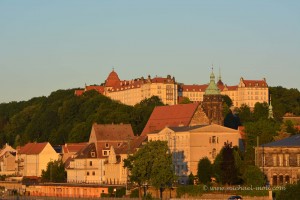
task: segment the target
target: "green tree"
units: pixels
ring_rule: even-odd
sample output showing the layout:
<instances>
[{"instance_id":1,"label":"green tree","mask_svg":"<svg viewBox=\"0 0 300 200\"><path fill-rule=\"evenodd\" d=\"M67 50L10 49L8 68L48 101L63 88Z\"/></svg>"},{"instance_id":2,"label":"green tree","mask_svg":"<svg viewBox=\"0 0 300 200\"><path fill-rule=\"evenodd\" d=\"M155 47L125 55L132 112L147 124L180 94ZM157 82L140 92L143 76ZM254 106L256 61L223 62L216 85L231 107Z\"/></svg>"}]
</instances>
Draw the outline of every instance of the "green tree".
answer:
<instances>
[{"instance_id":1,"label":"green tree","mask_svg":"<svg viewBox=\"0 0 300 200\"><path fill-rule=\"evenodd\" d=\"M260 186L264 186L265 184L265 176L262 172L257 166L249 165L248 165L245 170L244 174L243 175L243 179L245 184L250 186L250 185L254 187Z\"/></svg>"},{"instance_id":2,"label":"green tree","mask_svg":"<svg viewBox=\"0 0 300 200\"><path fill-rule=\"evenodd\" d=\"M256 104L255 102L254 110L253 114L254 120L265 119L269 118L268 117L268 109L269 105L266 102L262 103L257 102Z\"/></svg>"},{"instance_id":3,"label":"green tree","mask_svg":"<svg viewBox=\"0 0 300 200\"><path fill-rule=\"evenodd\" d=\"M219 154L216 157L213 164L213 173L216 178L217 181L223 184L240 184L242 180L241 176L243 169L244 164L241 158L240 153L237 147L232 147L231 144L225 144L225 145L221 150Z\"/></svg>"},{"instance_id":4,"label":"green tree","mask_svg":"<svg viewBox=\"0 0 300 200\"><path fill-rule=\"evenodd\" d=\"M206 184L210 183L212 175L212 165L210 161L207 157L203 157L205 158L200 159L198 163L198 167L197 172L198 179L201 183Z\"/></svg>"},{"instance_id":5,"label":"green tree","mask_svg":"<svg viewBox=\"0 0 300 200\"><path fill-rule=\"evenodd\" d=\"M179 103L180 104L188 104L193 102L187 97L183 97Z\"/></svg>"},{"instance_id":6,"label":"green tree","mask_svg":"<svg viewBox=\"0 0 300 200\"><path fill-rule=\"evenodd\" d=\"M41 174L42 180L42 182L54 182L59 183L66 182L67 176L63 162L60 160L54 160L56 161L51 161L47 164L47 168L45 172L45 170L42 170L42 176Z\"/></svg>"},{"instance_id":7,"label":"green tree","mask_svg":"<svg viewBox=\"0 0 300 200\"><path fill-rule=\"evenodd\" d=\"M276 199L281 200L298 200L300 196L300 182L299 180L297 184L292 184L285 186L285 190L281 190L280 189L279 194L276 198Z\"/></svg>"},{"instance_id":8,"label":"green tree","mask_svg":"<svg viewBox=\"0 0 300 200\"><path fill-rule=\"evenodd\" d=\"M223 102L230 108L232 105L233 107L233 103L231 99L228 95L222 95Z\"/></svg>"},{"instance_id":9,"label":"green tree","mask_svg":"<svg viewBox=\"0 0 300 200\"><path fill-rule=\"evenodd\" d=\"M129 178L131 182L135 182L140 186L148 184L153 186L154 188L159 189L169 187L171 186L175 179L175 175L173 166L172 161L172 156L169 152L169 149L166 141L150 141L140 149L134 154L129 156L128 158L124 160L124 167L128 168L130 172ZM143 194L146 195L146 192Z\"/></svg>"},{"instance_id":10,"label":"green tree","mask_svg":"<svg viewBox=\"0 0 300 200\"><path fill-rule=\"evenodd\" d=\"M188 185L194 185L195 177L192 172L191 172L188 177Z\"/></svg>"},{"instance_id":11,"label":"green tree","mask_svg":"<svg viewBox=\"0 0 300 200\"><path fill-rule=\"evenodd\" d=\"M253 121L252 120L252 114L249 106L245 104L244 105L243 103L239 109L238 108L236 112L238 112L239 117L242 124L245 122Z\"/></svg>"},{"instance_id":12,"label":"green tree","mask_svg":"<svg viewBox=\"0 0 300 200\"><path fill-rule=\"evenodd\" d=\"M280 129L280 123L277 122L273 120L265 119L259 119L261 120L246 123L244 124L245 128L246 137L247 145L246 144L245 161L246 161L248 165L254 165L255 158L254 149L257 145L257 139L259 143L259 145L268 143L274 141L274 137L278 134L277 133Z\"/></svg>"}]
</instances>

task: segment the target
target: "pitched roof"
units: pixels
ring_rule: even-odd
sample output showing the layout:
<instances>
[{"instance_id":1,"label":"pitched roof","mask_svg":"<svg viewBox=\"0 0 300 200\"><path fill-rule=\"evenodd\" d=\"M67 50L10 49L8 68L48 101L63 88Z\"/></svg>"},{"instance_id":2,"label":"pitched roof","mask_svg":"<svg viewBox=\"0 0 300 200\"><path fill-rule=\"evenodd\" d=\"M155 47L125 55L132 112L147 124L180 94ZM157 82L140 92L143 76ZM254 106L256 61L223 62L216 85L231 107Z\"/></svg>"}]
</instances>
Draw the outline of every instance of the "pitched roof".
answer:
<instances>
[{"instance_id":1,"label":"pitched roof","mask_svg":"<svg viewBox=\"0 0 300 200\"><path fill-rule=\"evenodd\" d=\"M134 138L133 140L129 141L129 144L128 142L124 142L119 148L115 148L115 152L118 154L122 154L133 153L141 146L143 142L147 140L147 136L143 135L144 136L139 136Z\"/></svg>"},{"instance_id":2,"label":"pitched roof","mask_svg":"<svg viewBox=\"0 0 300 200\"><path fill-rule=\"evenodd\" d=\"M245 87L268 87L268 86L265 79L261 80L246 80L242 78L241 77L241 81L245 84Z\"/></svg>"},{"instance_id":3,"label":"pitched roof","mask_svg":"<svg viewBox=\"0 0 300 200\"><path fill-rule=\"evenodd\" d=\"M265 144L261 145L263 147L300 147L300 134L298 134L293 136L280 140Z\"/></svg>"},{"instance_id":4,"label":"pitched roof","mask_svg":"<svg viewBox=\"0 0 300 200\"><path fill-rule=\"evenodd\" d=\"M92 158L92 156L91 152L94 152L95 154L94 158L97 158L98 151L97 153L95 143L91 143L89 144L76 153L77 157L75 158Z\"/></svg>"},{"instance_id":5,"label":"pitched roof","mask_svg":"<svg viewBox=\"0 0 300 200\"><path fill-rule=\"evenodd\" d=\"M134 134L132 128L130 124L98 124L94 123L92 127L92 128L95 132L96 140L99 141L108 141L106 140L115 141L126 140L129 138L133 138L134 136Z\"/></svg>"},{"instance_id":6,"label":"pitched roof","mask_svg":"<svg viewBox=\"0 0 300 200\"><path fill-rule=\"evenodd\" d=\"M26 155L33 154L37 154L41 153L48 143L49 142L46 142L42 143L27 143L25 146L21 147L19 151L17 152L20 154L28 154Z\"/></svg>"},{"instance_id":7,"label":"pitched roof","mask_svg":"<svg viewBox=\"0 0 300 200\"><path fill-rule=\"evenodd\" d=\"M117 73L113 70L109 75L106 80L105 86L108 87L113 87L119 84L120 80Z\"/></svg>"},{"instance_id":8,"label":"pitched roof","mask_svg":"<svg viewBox=\"0 0 300 200\"><path fill-rule=\"evenodd\" d=\"M204 126L201 127L193 130L190 132L235 132L239 134L239 131L235 129L233 129L223 126L216 124L213 124Z\"/></svg>"},{"instance_id":9,"label":"pitched roof","mask_svg":"<svg viewBox=\"0 0 300 200\"><path fill-rule=\"evenodd\" d=\"M63 146L63 153L75 153L79 151L87 145L87 143L85 142L81 143L67 143L64 145Z\"/></svg>"},{"instance_id":10,"label":"pitched roof","mask_svg":"<svg viewBox=\"0 0 300 200\"><path fill-rule=\"evenodd\" d=\"M200 91L200 92L202 91L203 93L208 86L207 84L204 85L182 85L180 86L183 92Z\"/></svg>"},{"instance_id":11,"label":"pitched roof","mask_svg":"<svg viewBox=\"0 0 300 200\"><path fill-rule=\"evenodd\" d=\"M104 92L104 86L92 85L88 86L86 86L85 89L85 91L95 90L101 94L105 93Z\"/></svg>"},{"instance_id":12,"label":"pitched roof","mask_svg":"<svg viewBox=\"0 0 300 200\"><path fill-rule=\"evenodd\" d=\"M167 126L188 126L193 116L199 105L199 103L193 103L189 104L182 104L167 106L159 106L155 107L144 129L142 133L142 136L155 131L159 131L161 130Z\"/></svg>"},{"instance_id":13,"label":"pitched roof","mask_svg":"<svg viewBox=\"0 0 300 200\"><path fill-rule=\"evenodd\" d=\"M167 127L170 129L174 131L175 132L184 132L189 131L200 128L200 127L207 126L205 125L196 125L194 126L183 126L171 127Z\"/></svg>"}]
</instances>

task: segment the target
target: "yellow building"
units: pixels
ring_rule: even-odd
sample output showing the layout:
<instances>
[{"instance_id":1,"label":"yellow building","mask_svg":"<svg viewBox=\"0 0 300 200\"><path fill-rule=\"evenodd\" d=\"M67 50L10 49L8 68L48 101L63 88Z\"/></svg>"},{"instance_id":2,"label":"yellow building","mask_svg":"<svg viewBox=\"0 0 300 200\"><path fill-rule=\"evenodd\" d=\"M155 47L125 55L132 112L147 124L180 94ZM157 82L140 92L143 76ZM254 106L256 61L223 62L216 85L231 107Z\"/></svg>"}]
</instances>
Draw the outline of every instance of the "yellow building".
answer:
<instances>
[{"instance_id":1,"label":"yellow building","mask_svg":"<svg viewBox=\"0 0 300 200\"><path fill-rule=\"evenodd\" d=\"M100 184L125 185L127 181L128 172L123 166L124 164L123 160L127 158L128 154L134 152L138 146L142 144L146 137L138 137L134 135L130 124L98 124L94 123L92 128L88 144L78 152L75 154L66 168L67 172L67 183L96 183Z\"/></svg>"},{"instance_id":2,"label":"yellow building","mask_svg":"<svg viewBox=\"0 0 300 200\"><path fill-rule=\"evenodd\" d=\"M246 80L241 77L238 85L230 86L224 85L220 78L217 84L220 91L221 95L226 95L230 97L232 101L234 107L240 107L244 104L254 109L255 103L259 102L260 103L269 102L269 90L268 85L265 78L261 80ZM191 101L196 102L202 102L205 91L209 84L202 85L179 85L179 95L182 97L188 97Z\"/></svg>"},{"instance_id":3,"label":"yellow building","mask_svg":"<svg viewBox=\"0 0 300 200\"><path fill-rule=\"evenodd\" d=\"M183 126L173 127L167 127L157 133L148 134L148 140L151 141L161 140L162 141L168 141L168 145L173 156L173 160L175 168L176 175L180 176L180 181L184 184L187 180L187 176L192 172L195 176L197 173L197 169L198 163L201 158L207 157L212 163L216 156L224 146L224 143L230 143L234 146L239 146L239 142L241 138L240 134L238 130L232 129L220 125L214 124L210 125Z\"/></svg>"},{"instance_id":4,"label":"yellow building","mask_svg":"<svg viewBox=\"0 0 300 200\"><path fill-rule=\"evenodd\" d=\"M49 142L45 142L43 143L28 143L17 151L17 164L18 162L17 171L18 169L17 174L19 174L23 176L26 176L41 177L42 171L42 170L46 170L48 162L60 159L59 155L53 148Z\"/></svg>"},{"instance_id":5,"label":"yellow building","mask_svg":"<svg viewBox=\"0 0 300 200\"><path fill-rule=\"evenodd\" d=\"M134 105L140 102L145 99L153 96L157 96L161 99L164 104L173 105L177 104L177 85L174 77L172 78L169 74L166 78L158 77L151 78L149 75L147 79L143 78L143 77L131 80L120 80L118 74L113 70L109 75L106 80L103 86L86 86L84 90L76 90L74 95L80 96L84 92L90 90L95 90L102 94L111 98L111 99L119 101L124 104L129 105Z\"/></svg>"},{"instance_id":6,"label":"yellow building","mask_svg":"<svg viewBox=\"0 0 300 200\"><path fill-rule=\"evenodd\" d=\"M158 77L151 78L149 75L146 79L142 77L130 80L120 80L118 74L113 70L108 76L104 84L87 86L83 89L75 91L75 95L79 96L83 94L85 91L94 90L102 94L127 105L134 105L145 99L153 96L158 96L165 105L174 105L178 103L182 97L187 97L194 102L203 102L205 91L209 84L195 85L176 84L175 78L168 75L166 78ZM262 103L265 102L269 103L269 92L268 85L265 78L261 80L247 80L241 77L238 85L228 86L222 82L220 75L217 85L221 95L228 95L231 99L234 107L239 107L244 104L250 106L248 107L253 108L256 102ZM213 71L210 75L215 78Z\"/></svg>"}]
</instances>

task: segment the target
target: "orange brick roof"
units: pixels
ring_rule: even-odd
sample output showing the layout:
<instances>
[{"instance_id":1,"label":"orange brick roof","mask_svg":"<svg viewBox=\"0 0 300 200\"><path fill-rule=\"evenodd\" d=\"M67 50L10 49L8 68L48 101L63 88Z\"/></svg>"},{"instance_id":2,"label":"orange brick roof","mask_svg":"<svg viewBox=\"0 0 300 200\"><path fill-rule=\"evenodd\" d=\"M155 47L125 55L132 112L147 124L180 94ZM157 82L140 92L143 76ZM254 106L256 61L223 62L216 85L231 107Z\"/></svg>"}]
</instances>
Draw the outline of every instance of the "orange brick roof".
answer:
<instances>
[{"instance_id":1,"label":"orange brick roof","mask_svg":"<svg viewBox=\"0 0 300 200\"><path fill-rule=\"evenodd\" d=\"M189 104L181 104L169 106L157 106L153 111L141 135L145 135L152 132L159 131L166 127L167 126L180 126L178 125L188 126L193 116L199 105L199 103L193 103Z\"/></svg>"},{"instance_id":2,"label":"orange brick roof","mask_svg":"<svg viewBox=\"0 0 300 200\"><path fill-rule=\"evenodd\" d=\"M26 154L28 155L33 154L37 154L41 153L48 143L49 142L46 142L42 143L27 143L25 146L21 147L19 151L17 152L20 154Z\"/></svg>"}]
</instances>

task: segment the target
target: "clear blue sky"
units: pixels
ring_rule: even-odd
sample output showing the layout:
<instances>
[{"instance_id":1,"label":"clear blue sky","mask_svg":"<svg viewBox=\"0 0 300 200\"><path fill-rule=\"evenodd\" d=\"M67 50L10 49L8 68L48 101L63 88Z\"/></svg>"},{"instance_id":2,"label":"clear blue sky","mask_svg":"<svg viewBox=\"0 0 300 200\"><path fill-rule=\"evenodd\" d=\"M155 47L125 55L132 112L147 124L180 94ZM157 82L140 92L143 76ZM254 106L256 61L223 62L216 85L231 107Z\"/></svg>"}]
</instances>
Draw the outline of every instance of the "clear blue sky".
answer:
<instances>
[{"instance_id":1,"label":"clear blue sky","mask_svg":"<svg viewBox=\"0 0 300 200\"><path fill-rule=\"evenodd\" d=\"M121 79L126 80L149 75L165 76L169 74L175 77L177 81L189 84L203 84L209 82L210 67L213 63L217 76L220 66L223 82L229 85L237 85L241 76L247 79L261 79L265 77L270 86L282 86L288 88L300 88L300 1L253 0L249 1L234 0L222 0L218 1L206 0L153 0L149 1L137 0L79 0L0 0L0 102L27 100L33 97L47 96L54 90L82 87L86 85L103 83L113 66Z\"/></svg>"}]
</instances>

